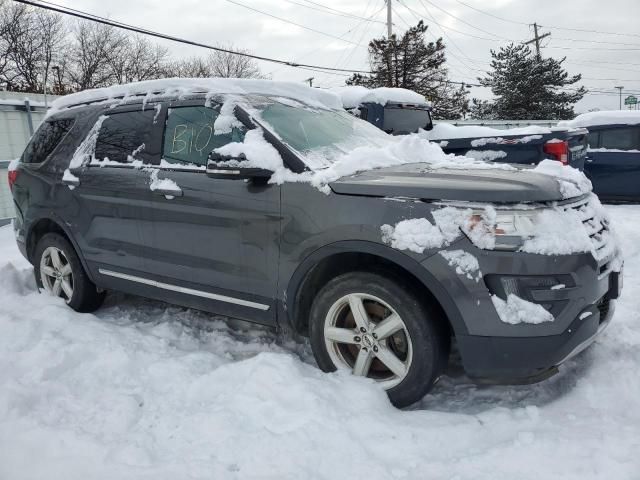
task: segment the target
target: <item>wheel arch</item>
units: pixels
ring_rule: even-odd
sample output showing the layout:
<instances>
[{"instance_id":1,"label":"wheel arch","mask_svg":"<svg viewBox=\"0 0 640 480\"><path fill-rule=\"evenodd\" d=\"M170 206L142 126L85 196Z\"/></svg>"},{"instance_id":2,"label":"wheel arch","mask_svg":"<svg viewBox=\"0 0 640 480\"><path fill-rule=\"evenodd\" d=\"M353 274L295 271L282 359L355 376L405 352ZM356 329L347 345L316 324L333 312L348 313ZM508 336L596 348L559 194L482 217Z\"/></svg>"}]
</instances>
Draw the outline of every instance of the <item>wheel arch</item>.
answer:
<instances>
[{"instance_id":1,"label":"wheel arch","mask_svg":"<svg viewBox=\"0 0 640 480\"><path fill-rule=\"evenodd\" d=\"M354 270L379 271L390 274L411 287L420 297L433 302L441 310L448 327L452 334L464 334L467 330L459 310L453 300L444 287L431 272L410 256L386 246L372 242L360 241L346 241L330 244L321 248L308 255L300 264L288 281L280 316L294 332L306 335L308 328L307 321L314 295L328 281L338 275Z\"/></svg>"},{"instance_id":2,"label":"wheel arch","mask_svg":"<svg viewBox=\"0 0 640 480\"><path fill-rule=\"evenodd\" d=\"M88 267L79 247L67 225L59 219L50 217L43 216L31 222L25 237L25 241L27 257L30 263L34 264L34 256L36 247L41 238L48 233L58 233L71 243L87 275L92 282L94 281L91 275L91 271Z\"/></svg>"}]
</instances>

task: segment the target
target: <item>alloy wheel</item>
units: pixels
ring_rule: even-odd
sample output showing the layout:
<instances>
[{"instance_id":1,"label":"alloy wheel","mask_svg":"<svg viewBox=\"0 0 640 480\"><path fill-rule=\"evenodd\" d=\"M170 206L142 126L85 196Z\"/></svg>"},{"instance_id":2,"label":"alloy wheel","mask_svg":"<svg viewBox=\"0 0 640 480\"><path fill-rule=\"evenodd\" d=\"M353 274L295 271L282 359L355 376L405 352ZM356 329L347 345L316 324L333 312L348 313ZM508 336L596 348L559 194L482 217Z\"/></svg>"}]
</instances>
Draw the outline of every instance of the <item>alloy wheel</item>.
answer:
<instances>
[{"instance_id":1,"label":"alloy wheel","mask_svg":"<svg viewBox=\"0 0 640 480\"><path fill-rule=\"evenodd\" d=\"M53 295L64 299L68 304L73 296L73 274L71 265L62 250L52 246L48 246L44 251L41 257L40 266L40 278L44 289Z\"/></svg>"}]
</instances>

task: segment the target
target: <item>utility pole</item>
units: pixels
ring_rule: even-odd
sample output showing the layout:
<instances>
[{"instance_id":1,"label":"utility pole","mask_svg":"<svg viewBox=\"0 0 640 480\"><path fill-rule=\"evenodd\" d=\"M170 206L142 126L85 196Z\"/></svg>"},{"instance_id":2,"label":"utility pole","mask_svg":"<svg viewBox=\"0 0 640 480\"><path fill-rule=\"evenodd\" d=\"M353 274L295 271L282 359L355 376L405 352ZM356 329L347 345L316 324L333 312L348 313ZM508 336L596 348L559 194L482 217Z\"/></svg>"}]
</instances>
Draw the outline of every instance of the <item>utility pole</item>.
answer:
<instances>
[{"instance_id":1,"label":"utility pole","mask_svg":"<svg viewBox=\"0 0 640 480\"><path fill-rule=\"evenodd\" d=\"M622 110L622 92L624 88L624 86L615 86L614 88L619 90L619 109Z\"/></svg>"},{"instance_id":2,"label":"utility pole","mask_svg":"<svg viewBox=\"0 0 640 480\"><path fill-rule=\"evenodd\" d=\"M386 0L387 6L387 27L388 39L391 39L392 33L392 5L391 0Z\"/></svg>"},{"instance_id":3,"label":"utility pole","mask_svg":"<svg viewBox=\"0 0 640 480\"><path fill-rule=\"evenodd\" d=\"M541 58L540 49L540 40L541 40L546 37L550 36L550 33L548 32L541 35L538 34L538 27L537 22L533 24L535 34L534 38L526 42L523 42L525 45L533 43L535 43L537 56L539 60Z\"/></svg>"}]
</instances>

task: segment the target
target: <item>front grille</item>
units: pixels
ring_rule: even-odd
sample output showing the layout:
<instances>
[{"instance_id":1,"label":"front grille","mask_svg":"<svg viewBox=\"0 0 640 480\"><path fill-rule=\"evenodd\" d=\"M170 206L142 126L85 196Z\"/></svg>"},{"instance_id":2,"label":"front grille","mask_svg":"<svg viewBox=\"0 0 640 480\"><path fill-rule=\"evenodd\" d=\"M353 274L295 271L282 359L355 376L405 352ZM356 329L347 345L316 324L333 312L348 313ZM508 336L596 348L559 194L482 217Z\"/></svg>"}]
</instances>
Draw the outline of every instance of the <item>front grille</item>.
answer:
<instances>
[{"instance_id":1,"label":"front grille","mask_svg":"<svg viewBox=\"0 0 640 480\"><path fill-rule=\"evenodd\" d=\"M576 202L564 205L565 210L572 210L578 212L583 223L587 231L593 247L593 252L594 256L600 265L600 274L609 270L607 261L611 259L615 253L615 246L609 226L608 221L598 215L595 207L591 201L591 196Z\"/></svg>"}]
</instances>

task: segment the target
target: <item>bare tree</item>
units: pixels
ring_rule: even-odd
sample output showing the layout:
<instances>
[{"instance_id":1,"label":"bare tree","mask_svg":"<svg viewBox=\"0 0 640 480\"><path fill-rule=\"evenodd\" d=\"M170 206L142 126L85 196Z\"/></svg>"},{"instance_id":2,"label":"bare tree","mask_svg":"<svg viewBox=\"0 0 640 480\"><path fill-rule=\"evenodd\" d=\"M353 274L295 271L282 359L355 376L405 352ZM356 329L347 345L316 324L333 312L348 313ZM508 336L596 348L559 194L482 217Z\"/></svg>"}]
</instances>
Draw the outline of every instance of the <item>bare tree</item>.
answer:
<instances>
[{"instance_id":1,"label":"bare tree","mask_svg":"<svg viewBox=\"0 0 640 480\"><path fill-rule=\"evenodd\" d=\"M69 53L69 65L67 73L67 77L73 89L78 90L107 86L117 81L112 68L113 60L123 56L127 43L127 36L114 27L96 23L81 21L74 24L73 40Z\"/></svg>"},{"instance_id":2,"label":"bare tree","mask_svg":"<svg viewBox=\"0 0 640 480\"><path fill-rule=\"evenodd\" d=\"M201 57L191 57L169 63L165 68L165 75L168 77L195 78L204 78L213 76L211 69L207 62Z\"/></svg>"},{"instance_id":3,"label":"bare tree","mask_svg":"<svg viewBox=\"0 0 640 480\"><path fill-rule=\"evenodd\" d=\"M228 78L265 78L255 60L249 57L232 53L219 51L215 51L208 56L206 60L212 75L210 76ZM243 53L248 53L248 51L236 48L231 44L227 45L218 45L218 47L227 50Z\"/></svg>"},{"instance_id":4,"label":"bare tree","mask_svg":"<svg viewBox=\"0 0 640 480\"><path fill-rule=\"evenodd\" d=\"M111 69L114 77L114 81L118 83L126 83L137 81L160 78L164 75L166 69L165 65L168 58L168 50L160 45L151 43L143 37L139 36L128 37L125 46L120 55L109 55Z\"/></svg>"}]
</instances>

